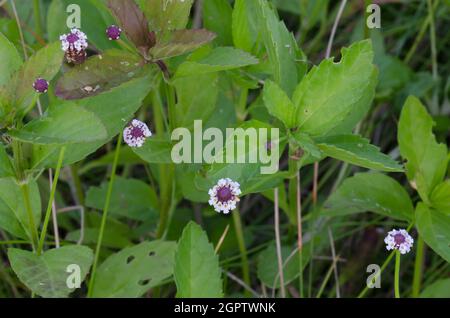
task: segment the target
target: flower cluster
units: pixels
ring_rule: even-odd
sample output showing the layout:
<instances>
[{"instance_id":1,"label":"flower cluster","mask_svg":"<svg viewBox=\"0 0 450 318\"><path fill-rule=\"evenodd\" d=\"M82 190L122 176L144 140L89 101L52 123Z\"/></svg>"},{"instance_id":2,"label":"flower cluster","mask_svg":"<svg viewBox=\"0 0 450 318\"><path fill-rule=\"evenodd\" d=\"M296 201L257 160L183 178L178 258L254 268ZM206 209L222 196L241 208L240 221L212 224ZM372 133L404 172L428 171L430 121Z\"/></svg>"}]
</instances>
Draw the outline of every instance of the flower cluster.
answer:
<instances>
[{"instance_id":1,"label":"flower cluster","mask_svg":"<svg viewBox=\"0 0 450 318\"><path fill-rule=\"evenodd\" d=\"M67 34L61 35L60 38L62 49L66 54L66 58L68 63L79 64L83 63L87 57L86 50L88 46L87 38L86 34L81 31L77 29L73 29Z\"/></svg>"},{"instance_id":2,"label":"flower cluster","mask_svg":"<svg viewBox=\"0 0 450 318\"><path fill-rule=\"evenodd\" d=\"M113 40L119 40L120 36L121 36L122 30L120 27L114 25L110 25L106 30L106 33L108 37L108 39L112 41Z\"/></svg>"},{"instance_id":3,"label":"flower cluster","mask_svg":"<svg viewBox=\"0 0 450 318\"><path fill-rule=\"evenodd\" d=\"M414 242L413 238L410 236L406 230L402 229L396 230L394 229L387 233L389 234L385 237L384 241L386 244L386 249L388 250L392 250L396 249L399 250L401 254L404 254L409 253Z\"/></svg>"},{"instance_id":4,"label":"flower cluster","mask_svg":"<svg viewBox=\"0 0 450 318\"><path fill-rule=\"evenodd\" d=\"M123 138L126 144L132 147L136 147L138 148L142 147L146 139L153 135L149 129L146 124L136 119L134 119L124 130L123 134Z\"/></svg>"},{"instance_id":5,"label":"flower cluster","mask_svg":"<svg viewBox=\"0 0 450 318\"><path fill-rule=\"evenodd\" d=\"M235 182L228 178L220 179L214 187L210 189L208 193L210 196L209 204L214 207L215 211L219 213L222 212L226 214L235 209L237 204L239 201L239 195L241 194L240 185L238 182Z\"/></svg>"},{"instance_id":6,"label":"flower cluster","mask_svg":"<svg viewBox=\"0 0 450 318\"><path fill-rule=\"evenodd\" d=\"M37 93L46 93L48 90L49 85L48 81L42 78L37 78L33 84L33 87Z\"/></svg>"}]
</instances>

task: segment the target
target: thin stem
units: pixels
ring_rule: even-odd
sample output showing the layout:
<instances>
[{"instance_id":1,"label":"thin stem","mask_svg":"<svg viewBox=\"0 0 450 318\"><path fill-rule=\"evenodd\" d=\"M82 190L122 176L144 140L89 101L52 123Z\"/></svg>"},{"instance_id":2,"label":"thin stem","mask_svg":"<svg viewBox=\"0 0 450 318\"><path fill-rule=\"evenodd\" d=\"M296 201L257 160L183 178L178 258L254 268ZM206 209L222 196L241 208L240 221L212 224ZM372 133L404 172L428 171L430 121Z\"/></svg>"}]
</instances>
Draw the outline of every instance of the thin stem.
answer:
<instances>
[{"instance_id":1,"label":"thin stem","mask_svg":"<svg viewBox=\"0 0 450 318\"><path fill-rule=\"evenodd\" d=\"M95 284L95 278L99 257L100 252L102 244L104 232L108 215L111 198L114 183L118 164L121 146L122 140L122 133L121 131L118 137L117 142L112 169L105 202L103 212L99 233L97 241L96 249L92 271L91 277L89 281L88 293L88 297L92 297L94 282Z\"/></svg>"},{"instance_id":2,"label":"thin stem","mask_svg":"<svg viewBox=\"0 0 450 318\"><path fill-rule=\"evenodd\" d=\"M336 254L334 241L331 229L332 228L328 227L328 231L331 249L332 254L333 262L335 265L333 269L334 269L334 273L336 285L336 296L337 298L341 298L340 294L339 279L338 271L337 266L337 258Z\"/></svg>"},{"instance_id":3,"label":"thin stem","mask_svg":"<svg viewBox=\"0 0 450 318\"><path fill-rule=\"evenodd\" d=\"M42 21L41 17L40 6L40 0L33 0L33 8L36 32L38 36L43 37Z\"/></svg>"},{"instance_id":4,"label":"thin stem","mask_svg":"<svg viewBox=\"0 0 450 318\"><path fill-rule=\"evenodd\" d=\"M372 282L374 282L378 279L389 263L392 259L395 254L395 251L392 251L385 261L378 272L379 273L376 273L372 280ZM369 288L367 285L360 293L357 297L358 298L363 298L367 292L368 292Z\"/></svg>"},{"instance_id":5,"label":"thin stem","mask_svg":"<svg viewBox=\"0 0 450 318\"><path fill-rule=\"evenodd\" d=\"M19 33L20 38L25 60L29 59L28 58L28 56L27 51L25 46L25 42L22 29L21 24L17 11L15 4L15 0L11 0L11 5L16 21Z\"/></svg>"},{"instance_id":6,"label":"thin stem","mask_svg":"<svg viewBox=\"0 0 450 318\"><path fill-rule=\"evenodd\" d=\"M50 218L52 212L52 208L55 196L56 190L57 185L61 169L66 148L67 147L62 147L60 151L57 166L55 171L55 175L52 183L50 195L46 212L42 230L37 250L37 254L40 255L42 252L47 231Z\"/></svg>"},{"instance_id":7,"label":"thin stem","mask_svg":"<svg viewBox=\"0 0 450 318\"><path fill-rule=\"evenodd\" d=\"M30 196L29 191L29 187L27 182L24 183L20 185L22 193L24 199L25 207L27 213L29 225L29 229L32 241L31 240L32 246L35 252L38 244L38 233L35 222L33 212L31 206Z\"/></svg>"},{"instance_id":8,"label":"thin stem","mask_svg":"<svg viewBox=\"0 0 450 318\"><path fill-rule=\"evenodd\" d=\"M395 298L400 298L399 284L400 266L400 259L401 255L399 251L396 251L395 254L396 258L395 259L395 283L394 281Z\"/></svg>"},{"instance_id":9,"label":"thin stem","mask_svg":"<svg viewBox=\"0 0 450 318\"><path fill-rule=\"evenodd\" d=\"M281 297L284 298L286 297L286 292L284 284L284 278L283 263L281 251L281 241L280 232L279 207L278 188L274 188L274 222L275 234L276 246L278 266L278 270L279 274L281 291Z\"/></svg>"},{"instance_id":10,"label":"thin stem","mask_svg":"<svg viewBox=\"0 0 450 318\"><path fill-rule=\"evenodd\" d=\"M436 86L434 89L433 97L431 105L431 110L432 114L437 115L439 112L438 89L437 85L438 79L438 68L437 57L436 40L436 36L434 16L434 11L433 7L432 0L427 0L429 17L430 17L430 33L431 51L432 73L434 83Z\"/></svg>"},{"instance_id":11,"label":"thin stem","mask_svg":"<svg viewBox=\"0 0 450 318\"><path fill-rule=\"evenodd\" d=\"M345 7L347 0L342 0L340 7L333 25L332 29L328 43L326 53L326 58L329 58L331 53L332 46L339 22Z\"/></svg>"},{"instance_id":12,"label":"thin stem","mask_svg":"<svg viewBox=\"0 0 450 318\"><path fill-rule=\"evenodd\" d=\"M425 256L424 249L425 245L423 240L421 236L419 236L417 242L417 246L415 262L414 269L413 282L412 293L411 297L418 298L420 293L423 273L424 257Z\"/></svg>"},{"instance_id":13,"label":"thin stem","mask_svg":"<svg viewBox=\"0 0 450 318\"><path fill-rule=\"evenodd\" d=\"M364 25L364 38L366 39L370 38L370 30L367 24L367 20L369 16L369 12L367 12L367 7L372 4L372 0L365 0L365 4L363 9L364 9L365 18Z\"/></svg>"},{"instance_id":14,"label":"thin stem","mask_svg":"<svg viewBox=\"0 0 450 318\"><path fill-rule=\"evenodd\" d=\"M83 189L78 170L78 164L74 164L70 166L71 179L72 178L75 195L75 201L80 205L84 205L84 201L85 201Z\"/></svg>"},{"instance_id":15,"label":"thin stem","mask_svg":"<svg viewBox=\"0 0 450 318\"><path fill-rule=\"evenodd\" d=\"M299 266L299 289L300 297L302 298L304 297L303 292L303 241L302 236L303 238L302 229L302 214L301 191L301 181L300 170L298 170L296 178L297 178L296 193L297 221L297 242L298 246Z\"/></svg>"},{"instance_id":16,"label":"thin stem","mask_svg":"<svg viewBox=\"0 0 450 318\"><path fill-rule=\"evenodd\" d=\"M52 218L54 233L55 244L56 248L59 248L60 246L60 240L58 224L57 217L56 203L54 199L52 201ZM53 186L53 170L51 169L49 169L49 185L51 189Z\"/></svg>"},{"instance_id":17,"label":"thin stem","mask_svg":"<svg viewBox=\"0 0 450 318\"><path fill-rule=\"evenodd\" d=\"M232 216L234 225L240 253L243 278L246 285L251 286L250 274L248 258L248 254L245 243L244 234L243 228L239 211L238 208L232 212ZM248 297L252 296L246 289L245 294Z\"/></svg>"}]
</instances>

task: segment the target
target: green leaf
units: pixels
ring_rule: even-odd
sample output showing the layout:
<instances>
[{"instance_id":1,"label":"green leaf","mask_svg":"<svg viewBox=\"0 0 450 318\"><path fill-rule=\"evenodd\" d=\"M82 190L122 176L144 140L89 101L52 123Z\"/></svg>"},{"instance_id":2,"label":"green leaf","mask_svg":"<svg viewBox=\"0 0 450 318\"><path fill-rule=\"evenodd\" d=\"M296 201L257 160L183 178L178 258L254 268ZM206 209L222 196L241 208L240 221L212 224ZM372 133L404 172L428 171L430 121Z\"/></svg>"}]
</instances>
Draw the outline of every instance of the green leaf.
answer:
<instances>
[{"instance_id":1,"label":"green leaf","mask_svg":"<svg viewBox=\"0 0 450 318\"><path fill-rule=\"evenodd\" d=\"M209 52L207 55L198 59L189 59L180 65L176 71L175 78L178 78L186 76L197 75L234 69L256 64L260 61L245 51L244 51L230 47L218 47Z\"/></svg>"},{"instance_id":2,"label":"green leaf","mask_svg":"<svg viewBox=\"0 0 450 318\"><path fill-rule=\"evenodd\" d=\"M0 64L0 86L5 85L10 79L13 73L19 69L22 64L22 60L14 45L0 32L0 61L2 61Z\"/></svg>"},{"instance_id":3,"label":"green leaf","mask_svg":"<svg viewBox=\"0 0 450 318\"><path fill-rule=\"evenodd\" d=\"M259 34L258 11L258 4L257 0L236 0L234 6L232 17L232 30L233 42L235 46L240 49L244 50L248 52L252 52L257 40Z\"/></svg>"},{"instance_id":4,"label":"green leaf","mask_svg":"<svg viewBox=\"0 0 450 318\"><path fill-rule=\"evenodd\" d=\"M14 170L10 159L6 151L4 146L0 143L0 178L11 177L9 176L14 176Z\"/></svg>"},{"instance_id":5,"label":"green leaf","mask_svg":"<svg viewBox=\"0 0 450 318\"><path fill-rule=\"evenodd\" d=\"M102 298L131 298L140 297L152 288L161 284L173 274L173 261L176 244L173 242L153 241L151 242L146 242L130 247L110 256L99 266L93 290L93 297Z\"/></svg>"},{"instance_id":6,"label":"green leaf","mask_svg":"<svg viewBox=\"0 0 450 318\"><path fill-rule=\"evenodd\" d=\"M450 180L446 180L446 181L436 186L430 197L431 205L436 209L450 216Z\"/></svg>"},{"instance_id":7,"label":"green leaf","mask_svg":"<svg viewBox=\"0 0 450 318\"><path fill-rule=\"evenodd\" d=\"M155 46L151 48L149 52L151 56L154 60L158 60L165 59L184 54L192 51L210 42L215 38L215 34L207 30L203 29L197 29L195 30L178 30L173 32L166 38L157 42Z\"/></svg>"},{"instance_id":8,"label":"green leaf","mask_svg":"<svg viewBox=\"0 0 450 318\"><path fill-rule=\"evenodd\" d=\"M25 239L32 238L30 231L30 223L26 207L22 190L20 186L14 178L2 178L0 181L0 227L17 237ZM41 202L39 190L36 181L29 181L28 184L31 209L34 219L34 223L36 227L39 226L41 218Z\"/></svg>"},{"instance_id":9,"label":"green leaf","mask_svg":"<svg viewBox=\"0 0 450 318\"><path fill-rule=\"evenodd\" d=\"M26 61L7 85L7 90L9 94L9 99L16 109L17 116L23 116L33 106L37 99L38 93L33 88L34 81L39 77L44 79L50 82L59 71L63 61L64 53L61 49L61 45L60 42L55 42L41 49Z\"/></svg>"},{"instance_id":10,"label":"green leaf","mask_svg":"<svg viewBox=\"0 0 450 318\"><path fill-rule=\"evenodd\" d=\"M203 23L205 28L217 34L216 42L221 45L225 45L230 46L233 44L232 35L232 8L228 0L210 0L204 2L203 7Z\"/></svg>"},{"instance_id":11,"label":"green leaf","mask_svg":"<svg viewBox=\"0 0 450 318\"><path fill-rule=\"evenodd\" d=\"M368 140L357 135L341 135L337 136L332 136L316 139L317 145L322 152L327 156L369 169L391 172L402 172L403 170L402 166L397 162L387 155L381 153L377 147L371 144Z\"/></svg>"},{"instance_id":12,"label":"green leaf","mask_svg":"<svg viewBox=\"0 0 450 318\"><path fill-rule=\"evenodd\" d=\"M7 133L17 140L34 144L42 144L53 145L58 144L89 143L107 138L107 132L101 120L92 112L83 107L74 104L66 103L66 104L50 107L48 111L41 117L29 123L19 130L12 130Z\"/></svg>"},{"instance_id":13,"label":"green leaf","mask_svg":"<svg viewBox=\"0 0 450 318\"><path fill-rule=\"evenodd\" d=\"M370 40L364 40L342 50L342 60L337 64L333 58L322 61L319 66L313 67L296 88L293 98L293 102L297 109L297 123L302 131L313 136L322 136L330 133L335 134L349 133L363 117L369 108L374 97L377 77L377 71L372 63L373 57L372 45Z\"/></svg>"},{"instance_id":14,"label":"green leaf","mask_svg":"<svg viewBox=\"0 0 450 318\"><path fill-rule=\"evenodd\" d=\"M142 76L144 72L149 72L151 68L144 66L143 60L139 56L123 51L113 49L107 51L102 54L91 57L81 65L76 65L66 73L59 79L54 93L59 97L66 100L77 99L94 96L118 86L136 77Z\"/></svg>"},{"instance_id":15,"label":"green leaf","mask_svg":"<svg viewBox=\"0 0 450 318\"><path fill-rule=\"evenodd\" d=\"M322 159L323 155L322 151L321 150L313 139L308 135L304 133L299 130L298 130L293 133L292 132L292 137L290 140L291 143L299 147L310 156L312 160L316 161ZM294 150L296 150L295 147Z\"/></svg>"},{"instance_id":16,"label":"green leaf","mask_svg":"<svg viewBox=\"0 0 450 318\"><path fill-rule=\"evenodd\" d=\"M173 1L161 0L137 0L149 21L150 29L160 34L164 34L168 31L175 30L184 29L188 22L192 5L194 0Z\"/></svg>"},{"instance_id":17,"label":"green leaf","mask_svg":"<svg viewBox=\"0 0 450 318\"><path fill-rule=\"evenodd\" d=\"M171 153L173 145L171 141L164 139L157 139L156 137L152 137L147 139L143 146L139 148L132 148L133 152L143 160L149 163L172 163Z\"/></svg>"},{"instance_id":18,"label":"green leaf","mask_svg":"<svg viewBox=\"0 0 450 318\"><path fill-rule=\"evenodd\" d=\"M448 279L440 279L436 281L430 285L425 288L420 295L420 298L450 298L450 278L446 278Z\"/></svg>"},{"instance_id":19,"label":"green leaf","mask_svg":"<svg viewBox=\"0 0 450 318\"><path fill-rule=\"evenodd\" d=\"M258 279L262 281L268 288L280 288L281 286L279 275L279 271L277 254L275 242L272 242L269 246L258 255L257 272ZM284 284L287 285L298 277L300 272L299 259L298 252L288 260L289 257L294 249L284 245L281 248L281 252L283 263ZM305 268L309 260L309 245L305 245L302 252L303 262L303 268Z\"/></svg>"},{"instance_id":20,"label":"green leaf","mask_svg":"<svg viewBox=\"0 0 450 318\"><path fill-rule=\"evenodd\" d=\"M429 201L429 196L435 187L442 182L446 172L447 164L447 147L443 144L438 144L432 130L434 124L432 118L427 112L425 108L416 97L410 96L406 101L401 114L398 129L398 141L402 157L407 160L406 167L406 174L411 183L415 183L418 193L425 202Z\"/></svg>"},{"instance_id":21,"label":"green leaf","mask_svg":"<svg viewBox=\"0 0 450 318\"><path fill-rule=\"evenodd\" d=\"M295 116L296 112L296 108L290 99L282 89L275 83L269 80L265 82L264 88L263 95L264 102L270 114L280 120L288 128L294 128L296 125L296 120Z\"/></svg>"},{"instance_id":22,"label":"green leaf","mask_svg":"<svg viewBox=\"0 0 450 318\"><path fill-rule=\"evenodd\" d=\"M421 236L427 245L448 262L450 262L450 218L442 212L428 208L424 203L420 202L416 208L416 226L420 236Z\"/></svg>"},{"instance_id":23,"label":"green leaf","mask_svg":"<svg viewBox=\"0 0 450 318\"><path fill-rule=\"evenodd\" d=\"M264 0L258 0L261 18L260 25L262 38L267 51L271 69L275 82L290 96L291 96L299 80L306 71L305 57L303 53L299 48L293 34L289 32L285 24L279 20L276 14L269 6L268 2Z\"/></svg>"},{"instance_id":24,"label":"green leaf","mask_svg":"<svg viewBox=\"0 0 450 318\"><path fill-rule=\"evenodd\" d=\"M69 266L73 264L79 266L81 281L83 281L89 270L93 260L93 254L92 250L84 246L64 246L60 248L48 250L39 256L29 251L12 248L8 249L8 256L12 268L19 278L31 291L40 296L47 298L59 298L66 297L76 289L69 288L67 283L71 281L70 276L72 272Z\"/></svg>"},{"instance_id":25,"label":"green leaf","mask_svg":"<svg viewBox=\"0 0 450 318\"><path fill-rule=\"evenodd\" d=\"M219 260L211 243L209 243L206 233L202 230L200 226L191 221L184 229L181 237L179 241L175 256L174 276L177 289L177 298L219 298L223 297L223 291L221 275L221 270L219 266Z\"/></svg>"},{"instance_id":26,"label":"green leaf","mask_svg":"<svg viewBox=\"0 0 450 318\"><path fill-rule=\"evenodd\" d=\"M155 192L152 188L142 181L135 179L126 179L121 177L117 177L114 183L112 193L110 207L110 213L113 215L125 217L130 219L144 221L150 219L156 219L158 214L157 211L157 197ZM92 187L88 190L86 198L86 206L92 208L103 210L109 183L104 183L99 187Z\"/></svg>"},{"instance_id":27,"label":"green leaf","mask_svg":"<svg viewBox=\"0 0 450 318\"><path fill-rule=\"evenodd\" d=\"M143 56L147 56L147 50L154 45L155 41L154 34L150 33L148 22L143 12L139 8L134 0L108 0L108 6L113 14L118 20L119 24L126 34L129 40L132 41L138 50Z\"/></svg>"},{"instance_id":28,"label":"green leaf","mask_svg":"<svg viewBox=\"0 0 450 318\"><path fill-rule=\"evenodd\" d=\"M324 214L333 216L354 214L368 211L391 217L391 218L410 221L414 218L414 208L407 192L397 181L385 175L377 173L358 173L355 176L345 179L341 186L328 198L324 205L325 207Z\"/></svg>"}]
</instances>

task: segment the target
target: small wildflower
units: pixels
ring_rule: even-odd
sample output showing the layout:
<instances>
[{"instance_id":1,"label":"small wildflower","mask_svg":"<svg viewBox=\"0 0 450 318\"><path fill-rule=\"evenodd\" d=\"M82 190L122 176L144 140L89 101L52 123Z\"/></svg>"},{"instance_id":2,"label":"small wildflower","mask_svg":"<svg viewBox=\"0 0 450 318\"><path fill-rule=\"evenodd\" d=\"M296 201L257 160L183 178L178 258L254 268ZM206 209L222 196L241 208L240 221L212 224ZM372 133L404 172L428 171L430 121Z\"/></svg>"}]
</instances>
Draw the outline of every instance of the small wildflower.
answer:
<instances>
[{"instance_id":1,"label":"small wildflower","mask_svg":"<svg viewBox=\"0 0 450 318\"><path fill-rule=\"evenodd\" d=\"M48 91L49 83L45 79L41 78L37 78L33 84L33 87L37 93L45 93Z\"/></svg>"},{"instance_id":2,"label":"small wildflower","mask_svg":"<svg viewBox=\"0 0 450 318\"><path fill-rule=\"evenodd\" d=\"M235 182L228 178L220 179L214 187L210 189L208 193L210 196L209 204L214 207L215 211L219 213L222 212L225 214L227 214L236 208L236 204L240 201L239 196L241 194L240 185L238 182Z\"/></svg>"},{"instance_id":3,"label":"small wildflower","mask_svg":"<svg viewBox=\"0 0 450 318\"><path fill-rule=\"evenodd\" d=\"M71 29L70 33L60 36L61 46L63 51L65 51L68 63L79 64L83 63L86 58L86 50L88 46L87 38L86 34L81 31L77 29Z\"/></svg>"},{"instance_id":4,"label":"small wildflower","mask_svg":"<svg viewBox=\"0 0 450 318\"><path fill-rule=\"evenodd\" d=\"M409 252L410 252L411 248L413 245L414 241L412 237L410 236L406 230L402 229L397 230L393 229L393 230L389 232L384 241L386 244L386 249L388 250L392 250L396 249L400 251L401 254L405 254Z\"/></svg>"},{"instance_id":5,"label":"small wildflower","mask_svg":"<svg viewBox=\"0 0 450 318\"><path fill-rule=\"evenodd\" d=\"M119 27L114 25L110 25L106 30L106 33L108 37L109 40L117 40L120 38L122 31L123 30Z\"/></svg>"},{"instance_id":6,"label":"small wildflower","mask_svg":"<svg viewBox=\"0 0 450 318\"><path fill-rule=\"evenodd\" d=\"M123 135L124 141L131 147L136 147L138 148L142 147L146 139L153 135L149 129L146 124L136 119L134 119L124 130Z\"/></svg>"}]
</instances>

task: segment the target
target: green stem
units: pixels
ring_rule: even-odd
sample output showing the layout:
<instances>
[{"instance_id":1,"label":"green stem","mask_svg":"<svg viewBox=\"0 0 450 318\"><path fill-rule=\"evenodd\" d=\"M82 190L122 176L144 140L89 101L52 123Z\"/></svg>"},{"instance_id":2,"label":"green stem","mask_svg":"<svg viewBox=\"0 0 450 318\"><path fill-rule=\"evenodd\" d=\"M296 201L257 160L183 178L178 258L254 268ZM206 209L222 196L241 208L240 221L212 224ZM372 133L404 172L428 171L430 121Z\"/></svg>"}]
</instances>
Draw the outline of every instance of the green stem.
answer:
<instances>
[{"instance_id":1,"label":"green stem","mask_svg":"<svg viewBox=\"0 0 450 318\"><path fill-rule=\"evenodd\" d=\"M331 275L333 272L335 264L333 263L330 267L326 274L324 279L322 283L316 296L316 298L320 298L328 282L331 277Z\"/></svg>"},{"instance_id":2,"label":"green stem","mask_svg":"<svg viewBox=\"0 0 450 318\"><path fill-rule=\"evenodd\" d=\"M394 286L395 294L395 298L400 298L399 284L400 266L400 259L401 255L399 251L396 251L395 254L396 258L395 259L395 277Z\"/></svg>"},{"instance_id":3,"label":"green stem","mask_svg":"<svg viewBox=\"0 0 450 318\"><path fill-rule=\"evenodd\" d=\"M20 185L23 196L29 223L29 229L32 240L31 242L32 244L33 249L35 252L38 244L38 233L34 219L33 211L32 211L30 198L29 191L29 187L27 182L24 183Z\"/></svg>"},{"instance_id":4,"label":"green stem","mask_svg":"<svg viewBox=\"0 0 450 318\"><path fill-rule=\"evenodd\" d=\"M38 256L42 253L45 239L52 210L52 204L54 200L55 195L58 181L66 148L67 147L63 146L60 151L57 165L54 176L51 190L47 208L44 221L38 246L37 251Z\"/></svg>"},{"instance_id":5,"label":"green stem","mask_svg":"<svg viewBox=\"0 0 450 318\"><path fill-rule=\"evenodd\" d=\"M165 164L160 166L160 198L161 202L160 207L160 218L157 230L156 237L159 239L163 237L166 231L169 222L170 212L172 204L172 194L173 188L174 168L174 164Z\"/></svg>"},{"instance_id":6,"label":"green stem","mask_svg":"<svg viewBox=\"0 0 450 318\"><path fill-rule=\"evenodd\" d=\"M248 258L247 251L245 243L242 224L240 214L238 208L232 212L232 216L234 225L239 248L240 252L243 278L244 282L249 286L251 286L250 274ZM249 291L245 290L244 293L246 297L252 297Z\"/></svg>"},{"instance_id":7,"label":"green stem","mask_svg":"<svg viewBox=\"0 0 450 318\"><path fill-rule=\"evenodd\" d=\"M105 202L104 207L97 243L91 277L89 281L88 293L88 297L92 297L94 282L95 284L95 279L96 271L99 259L99 256L102 244L105 227L109 210L114 181L115 181L116 174L119 158L122 140L122 131L118 137L114 158L112 169Z\"/></svg>"},{"instance_id":8,"label":"green stem","mask_svg":"<svg viewBox=\"0 0 450 318\"><path fill-rule=\"evenodd\" d=\"M78 170L78 165L76 164L74 164L70 166L71 175L73 180L73 181L78 202L78 204L85 206L84 205L85 201L83 189Z\"/></svg>"},{"instance_id":9,"label":"green stem","mask_svg":"<svg viewBox=\"0 0 450 318\"><path fill-rule=\"evenodd\" d=\"M174 87L170 84L169 83L165 83L164 88L165 86L165 91L167 100L169 119L169 123L170 131L174 131L173 130L176 126L176 100L175 91Z\"/></svg>"},{"instance_id":10,"label":"green stem","mask_svg":"<svg viewBox=\"0 0 450 318\"><path fill-rule=\"evenodd\" d=\"M365 0L364 12L365 16L364 27L364 38L366 39L370 38L370 31L372 31L368 28L367 21L368 16L369 18L369 13L367 11L367 7L372 4L372 0Z\"/></svg>"},{"instance_id":11,"label":"green stem","mask_svg":"<svg viewBox=\"0 0 450 318\"><path fill-rule=\"evenodd\" d=\"M423 273L424 255L425 257L424 250L425 245L421 236L419 236L417 243L417 247L416 254L414 270L413 282L412 293L412 297L417 298L419 297L420 289L421 291L421 285Z\"/></svg>"},{"instance_id":12,"label":"green stem","mask_svg":"<svg viewBox=\"0 0 450 318\"><path fill-rule=\"evenodd\" d=\"M428 6L428 11L430 19L430 33L431 51L432 71L433 81L436 86L434 89L433 97L430 109L431 113L434 115L440 114L439 113L438 87L437 84L439 78L438 73L437 51L436 46L436 36L434 16L434 11L433 7L432 0L427 0Z\"/></svg>"},{"instance_id":13,"label":"green stem","mask_svg":"<svg viewBox=\"0 0 450 318\"><path fill-rule=\"evenodd\" d=\"M33 0L33 8L36 32L41 38L43 35L42 22L40 8L40 0Z\"/></svg>"}]
</instances>

